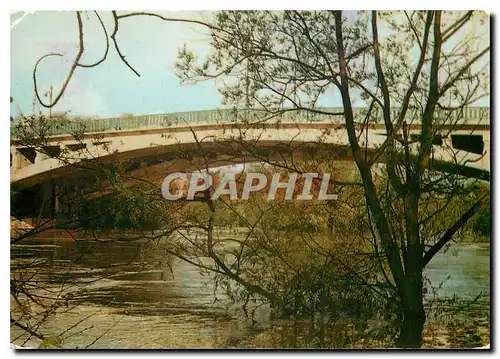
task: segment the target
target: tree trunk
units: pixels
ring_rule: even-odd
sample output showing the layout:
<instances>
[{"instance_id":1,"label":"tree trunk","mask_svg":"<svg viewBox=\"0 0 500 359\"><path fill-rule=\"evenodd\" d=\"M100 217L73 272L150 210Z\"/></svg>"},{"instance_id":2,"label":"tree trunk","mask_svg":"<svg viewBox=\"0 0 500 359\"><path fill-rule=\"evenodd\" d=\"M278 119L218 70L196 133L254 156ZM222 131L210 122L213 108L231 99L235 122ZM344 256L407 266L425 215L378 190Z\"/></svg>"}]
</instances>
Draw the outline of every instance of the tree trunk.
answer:
<instances>
[{"instance_id":1,"label":"tree trunk","mask_svg":"<svg viewBox=\"0 0 500 359\"><path fill-rule=\"evenodd\" d=\"M422 308L414 310L407 309L403 310L403 322L401 323L400 334L397 342L397 346L401 348L420 348L422 344L422 336L423 328L425 321L425 312L422 306Z\"/></svg>"},{"instance_id":2,"label":"tree trunk","mask_svg":"<svg viewBox=\"0 0 500 359\"><path fill-rule=\"evenodd\" d=\"M402 300L402 309L401 307L402 320L400 326L400 334L396 343L399 348L420 348L422 344L422 336L423 328L426 318L423 302L421 272L407 279L405 291ZM418 281L417 283L417 277L420 277Z\"/></svg>"}]
</instances>

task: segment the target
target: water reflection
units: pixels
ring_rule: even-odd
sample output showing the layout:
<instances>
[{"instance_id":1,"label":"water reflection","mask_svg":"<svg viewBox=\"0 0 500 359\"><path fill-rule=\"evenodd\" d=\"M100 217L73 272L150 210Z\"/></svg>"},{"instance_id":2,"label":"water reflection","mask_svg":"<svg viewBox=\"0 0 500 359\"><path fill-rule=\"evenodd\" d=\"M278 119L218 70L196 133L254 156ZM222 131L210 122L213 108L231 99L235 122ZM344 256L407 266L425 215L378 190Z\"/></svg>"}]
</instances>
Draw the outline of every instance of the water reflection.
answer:
<instances>
[{"instance_id":1,"label":"water reflection","mask_svg":"<svg viewBox=\"0 0 500 359\"><path fill-rule=\"evenodd\" d=\"M482 243L472 244L467 244L453 243L446 252L438 253L427 266L423 274L431 280L433 285L437 286L442 283L441 287L438 291L439 296L444 297L449 297L455 294L464 299L472 299L481 294L489 298L490 288L490 248L489 244Z\"/></svg>"},{"instance_id":2,"label":"water reflection","mask_svg":"<svg viewBox=\"0 0 500 359\"><path fill-rule=\"evenodd\" d=\"M78 306L66 313L54 316L39 329L51 333L58 333L74 324L82 317L89 316L82 325L87 329L82 331L81 326L67 333L64 346L69 348L84 347L99 337L91 348L139 348L258 347L319 347L329 344L342 346L347 339L343 337L328 338L327 332L332 336L336 331L320 323L281 321L270 322L267 308L262 307L258 315L258 324L253 326L243 317L235 304L230 304L224 293L216 288L209 276L202 276L196 267L169 256L161 243L129 241L119 242L107 242L91 240L63 241L50 239L28 242L11 248L12 263L19 263L35 257L48 259L56 266L39 273L55 284L69 280L87 284L83 289L78 287ZM425 275L435 284L444 283L437 293L444 298L456 294L464 298L471 298L482 292L489 294L489 245L456 245L446 253L438 255L425 271ZM23 333L13 327L11 335L12 340ZM337 323L345 333L348 327L346 323ZM22 344L23 337L17 339L16 344ZM272 325L271 332L262 330ZM36 345L36 341L31 340L31 345Z\"/></svg>"}]
</instances>

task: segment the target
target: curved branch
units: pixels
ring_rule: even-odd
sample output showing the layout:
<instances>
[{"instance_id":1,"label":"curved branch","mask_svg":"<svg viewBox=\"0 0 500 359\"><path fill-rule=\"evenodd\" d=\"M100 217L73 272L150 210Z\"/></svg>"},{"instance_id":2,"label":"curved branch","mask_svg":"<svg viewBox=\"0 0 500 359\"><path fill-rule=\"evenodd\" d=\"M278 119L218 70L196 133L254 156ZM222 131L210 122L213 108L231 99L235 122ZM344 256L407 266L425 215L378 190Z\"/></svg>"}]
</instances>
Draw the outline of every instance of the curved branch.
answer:
<instances>
[{"instance_id":1,"label":"curved branch","mask_svg":"<svg viewBox=\"0 0 500 359\"><path fill-rule=\"evenodd\" d=\"M430 30L432 23L434 13L430 10L427 14L424 31L423 41L421 44L419 43L421 51L418 63L415 69L411 83L405 95L400 113L398 122L402 122L403 121L409 106L411 97L417 87L417 83L421 73L425 60L428 44ZM399 127L399 123L398 123L396 127L396 132ZM411 24L410 21L410 25L414 28Z\"/></svg>"},{"instance_id":2,"label":"curved branch","mask_svg":"<svg viewBox=\"0 0 500 359\"><path fill-rule=\"evenodd\" d=\"M118 44L116 40L116 35L118 31L119 27L118 21L119 19L118 14L117 16L116 11L112 11L115 27L113 32L111 36L112 41L113 39L114 46L120 58L130 70L134 72L139 78L141 76L140 75L130 64L126 59L124 55L121 52L119 48Z\"/></svg>"},{"instance_id":3,"label":"curved branch","mask_svg":"<svg viewBox=\"0 0 500 359\"><path fill-rule=\"evenodd\" d=\"M116 20L137 16L146 16L155 17L165 21L174 22L180 22L197 24L205 26L211 29L212 29L223 30L206 22L205 22L197 20L181 19L175 18L168 18L161 15L155 13L145 12L134 12L120 15L116 15L116 11L113 11Z\"/></svg>"},{"instance_id":4,"label":"curved branch","mask_svg":"<svg viewBox=\"0 0 500 359\"><path fill-rule=\"evenodd\" d=\"M24 325L17 320L15 319L11 316L10 319L10 323L20 328L25 331L31 335L36 337L41 340L44 340L45 338L42 334L35 331L29 328L28 326Z\"/></svg>"},{"instance_id":5,"label":"curved branch","mask_svg":"<svg viewBox=\"0 0 500 359\"><path fill-rule=\"evenodd\" d=\"M439 87L439 69L442 47L441 22L441 12L437 11L434 16L434 42L431 62L429 82L429 87L426 106L422 117L421 140L421 145L419 151L419 158L417 168L417 178L422 175L427 164L432 148L432 130L434 125L435 107L440 98Z\"/></svg>"},{"instance_id":6,"label":"curved branch","mask_svg":"<svg viewBox=\"0 0 500 359\"><path fill-rule=\"evenodd\" d=\"M106 49L104 54L102 58L98 61L92 64L82 64L78 63L77 66L85 68L89 68L94 67L100 64L104 61L106 60L109 49L109 39L107 31L105 26L100 16L97 11L94 11L94 12L98 19L100 23L104 33L106 40Z\"/></svg>"},{"instance_id":7,"label":"curved branch","mask_svg":"<svg viewBox=\"0 0 500 359\"><path fill-rule=\"evenodd\" d=\"M490 51L490 46L488 46L485 48L475 56L466 64L461 68L455 76L447 81L443 86L439 92L439 97L442 97L446 91L447 91L458 81L459 81L461 76L475 63L483 56Z\"/></svg>"},{"instance_id":8,"label":"curved branch","mask_svg":"<svg viewBox=\"0 0 500 359\"><path fill-rule=\"evenodd\" d=\"M36 74L39 63L45 58L52 56L64 56L59 53L53 53L47 54L41 57L36 63L33 72L34 89L36 97L41 105L47 108L51 108L57 104L61 98L65 91L82 56L84 51L83 36L83 25L81 17L81 11L76 11L78 25L79 35L79 49L78 53L73 62L69 72L65 80L59 93L53 101L53 102L48 104L43 102L39 94L36 77Z\"/></svg>"},{"instance_id":9,"label":"curved branch","mask_svg":"<svg viewBox=\"0 0 500 359\"><path fill-rule=\"evenodd\" d=\"M436 243L427 251L423 257L422 262L422 267L426 266L434 256L437 253L448 243L459 229L463 227L469 219L475 215L481 208L485 200L490 194L486 193L481 196L479 200L470 207L455 223L452 227L450 227L437 243Z\"/></svg>"},{"instance_id":10,"label":"curved branch","mask_svg":"<svg viewBox=\"0 0 500 359\"><path fill-rule=\"evenodd\" d=\"M413 23L406 10L403 11L408 21L408 23L416 39L418 44L421 51L421 52L425 52L423 49L422 43L419 36L417 31ZM413 19L413 14L412 17Z\"/></svg>"},{"instance_id":11,"label":"curved branch","mask_svg":"<svg viewBox=\"0 0 500 359\"><path fill-rule=\"evenodd\" d=\"M442 38L443 43L445 42L452 36L462 28L470 19L471 18L474 11L468 11L467 13L450 26L442 32L443 40Z\"/></svg>"},{"instance_id":12,"label":"curved branch","mask_svg":"<svg viewBox=\"0 0 500 359\"><path fill-rule=\"evenodd\" d=\"M361 153L357 139L354 124L354 119L349 91L349 84L345 54L343 43L342 20L342 11L335 11L335 31L337 42L337 52L339 60L340 75L341 79L339 90L340 90L345 112L345 120L348 137L353 156L362 178L364 186L364 191L365 197L375 221L376 227L381 239L381 243L384 251L387 256L389 265L398 290L402 290L404 274L398 247L394 240L386 217L381 207L380 201L377 195L370 168Z\"/></svg>"},{"instance_id":13,"label":"curved branch","mask_svg":"<svg viewBox=\"0 0 500 359\"><path fill-rule=\"evenodd\" d=\"M169 18L163 16L155 13L145 12L134 12L118 15L114 9L112 12L114 20L115 26L114 30L111 36L112 41L113 39L114 46L120 58L128 68L132 71L139 77L141 76L136 69L127 61L125 57L120 50L116 39L116 35L118 31L119 27L118 21L121 19L129 18L137 16L146 16L155 17L160 19L164 21L175 22L191 23L201 25L213 30L223 30L219 28L205 22L196 20Z\"/></svg>"},{"instance_id":14,"label":"curved branch","mask_svg":"<svg viewBox=\"0 0 500 359\"><path fill-rule=\"evenodd\" d=\"M373 37L373 46L375 62L375 66L379 84L382 92L383 98L383 104L382 108L383 112L383 117L386 128L388 134L392 136L394 132L393 126L391 120L391 116L390 112L391 106L390 100L389 89L385 77L382 66L382 62L380 54L380 46L378 37L377 12L372 10L372 21L371 21Z\"/></svg>"}]
</instances>

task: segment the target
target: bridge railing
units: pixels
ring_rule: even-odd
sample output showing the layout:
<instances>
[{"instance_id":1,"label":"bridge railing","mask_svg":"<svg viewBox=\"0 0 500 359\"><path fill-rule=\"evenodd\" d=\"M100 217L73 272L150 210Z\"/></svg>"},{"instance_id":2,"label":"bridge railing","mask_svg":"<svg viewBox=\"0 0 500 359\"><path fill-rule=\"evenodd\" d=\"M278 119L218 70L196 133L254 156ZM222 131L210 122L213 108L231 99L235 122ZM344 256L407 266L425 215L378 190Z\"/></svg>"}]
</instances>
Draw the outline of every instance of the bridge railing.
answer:
<instances>
[{"instance_id":1,"label":"bridge railing","mask_svg":"<svg viewBox=\"0 0 500 359\"><path fill-rule=\"evenodd\" d=\"M274 115L261 111L225 109L184 112L150 115L84 120L52 119L46 119L39 122L34 121L30 126L43 128L47 136L81 133L102 132L129 130L137 130L151 128L159 128L186 125L222 123L241 123L257 120L306 122L343 122L343 115L331 115L342 112L343 108L317 108L323 113L313 112L305 110L287 111L278 115ZM460 117L459 123L474 123L489 124L489 108L483 107L469 107L462 112L456 111L444 111L438 112L438 116L449 122L453 121ZM23 124L22 120L14 120L11 124L11 138L18 138L21 132ZM355 116L358 121L363 120L367 112L367 108L354 108ZM381 111L377 109L372 114L370 122L383 123ZM418 124L420 116L415 110L410 110L407 115L410 122L413 117ZM392 118L396 118L399 112L399 108L392 108Z\"/></svg>"}]
</instances>

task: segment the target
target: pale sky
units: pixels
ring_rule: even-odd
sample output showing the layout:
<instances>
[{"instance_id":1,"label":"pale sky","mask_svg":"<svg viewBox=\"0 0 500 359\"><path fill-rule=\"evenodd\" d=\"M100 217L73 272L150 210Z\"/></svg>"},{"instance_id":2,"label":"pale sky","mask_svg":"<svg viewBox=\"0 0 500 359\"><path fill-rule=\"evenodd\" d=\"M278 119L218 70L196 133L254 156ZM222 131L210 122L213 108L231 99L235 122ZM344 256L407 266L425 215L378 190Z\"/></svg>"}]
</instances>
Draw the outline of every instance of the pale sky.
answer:
<instances>
[{"instance_id":1,"label":"pale sky","mask_svg":"<svg viewBox=\"0 0 500 359\"><path fill-rule=\"evenodd\" d=\"M174 23L148 17L135 17L121 20L117 37L121 50L128 60L142 76L138 77L120 61L111 43L107 60L95 68L77 68L63 98L54 108L54 112L71 110L72 115L96 115L102 117L118 116L123 113L146 114L213 109L221 106L221 97L213 80L197 84L181 84L174 72L174 65L179 50L186 42L189 49L204 57L209 50L209 38L204 28L195 24ZM74 12L39 11L30 13L18 12L11 14L11 95L24 113L32 113L33 104L33 85L32 72L38 58L49 52L59 52L64 54L63 58L54 57L46 59L40 64L37 78L43 94L52 84L57 93L77 52L78 36L76 17ZM94 13L90 11L84 17L85 50L82 63L93 63L101 57L105 48L105 37ZM172 12L160 12L169 17L209 19L212 12ZM111 12L99 11L109 33L114 27ZM339 96L325 96L333 103L320 103L325 106L341 106ZM490 98L484 98L477 105L488 105ZM11 106L11 115L17 116L17 106ZM484 40L489 43L489 35Z\"/></svg>"},{"instance_id":2,"label":"pale sky","mask_svg":"<svg viewBox=\"0 0 500 359\"><path fill-rule=\"evenodd\" d=\"M178 51L186 42L196 52L206 53L209 47L208 37L201 26L178 23L168 23L161 20L147 17L139 17L120 20L120 29L117 36L121 50L129 61L141 75L140 79L124 65L111 47L106 61L94 68L77 68L62 100L54 107L53 111L64 111L69 110L76 115L98 115L102 117L114 116L124 113L145 114L210 109L219 107L221 98L213 81L209 81L195 85L181 85L173 70ZM78 40L76 16L74 12L50 12L44 11L26 15L20 20L22 13L11 13L11 94L24 113L31 113L33 105L33 87L32 72L37 59L48 52L62 52L65 58L51 57L40 64L37 78L41 88L47 90L50 85L54 85L54 95L58 90L77 51ZM100 26L93 12L88 12L88 20L84 15L85 53L82 62L91 63L99 59L105 48L105 39ZM169 12L168 16L179 17L202 18L210 15L193 12ZM110 12L99 11L109 33L113 28L113 20ZM10 111L17 112L14 106Z\"/></svg>"}]
</instances>

